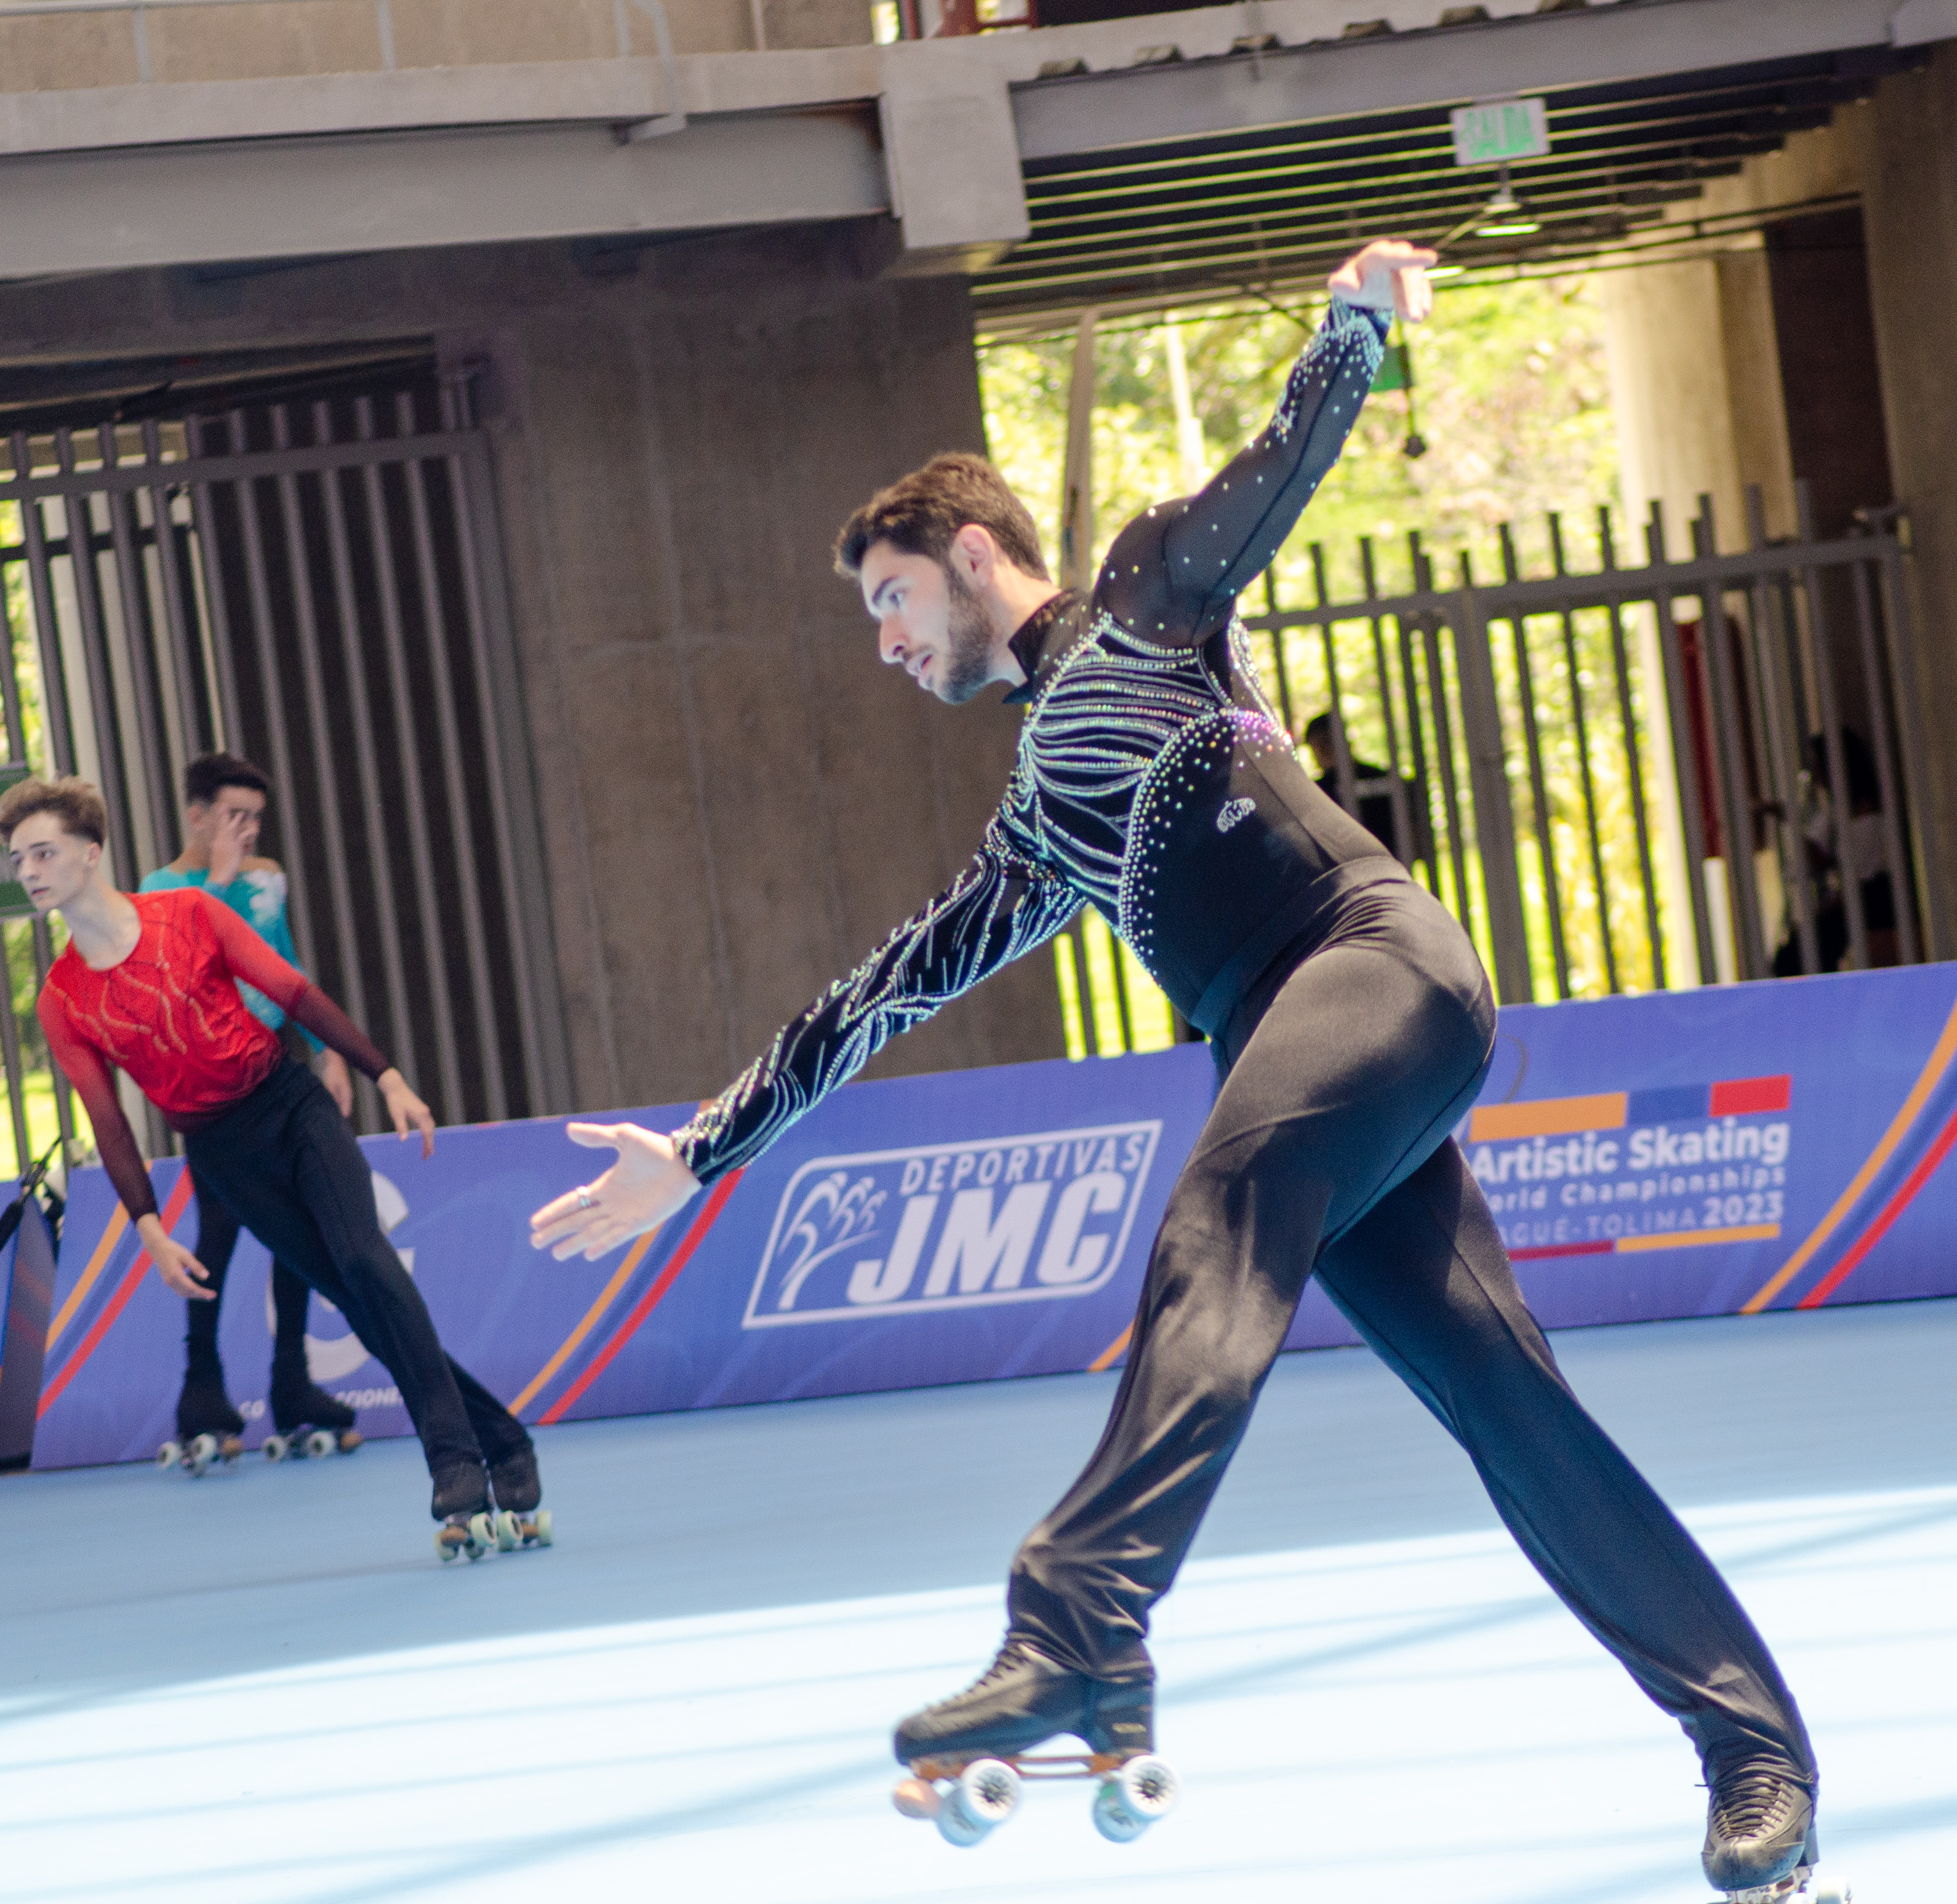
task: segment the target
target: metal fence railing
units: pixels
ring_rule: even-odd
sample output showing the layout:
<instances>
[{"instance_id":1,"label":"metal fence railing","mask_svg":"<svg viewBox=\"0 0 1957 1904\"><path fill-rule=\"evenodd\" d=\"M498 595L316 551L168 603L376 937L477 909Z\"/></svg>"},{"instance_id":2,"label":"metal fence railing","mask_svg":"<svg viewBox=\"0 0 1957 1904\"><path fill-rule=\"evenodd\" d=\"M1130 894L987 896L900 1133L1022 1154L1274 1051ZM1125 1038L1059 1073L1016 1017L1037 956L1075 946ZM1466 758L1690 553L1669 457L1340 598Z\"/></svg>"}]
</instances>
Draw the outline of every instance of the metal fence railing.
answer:
<instances>
[{"instance_id":1,"label":"metal fence railing","mask_svg":"<svg viewBox=\"0 0 1957 1904\"><path fill-rule=\"evenodd\" d=\"M1596 995L1950 957L1949 875L1929 798L1902 541L1892 514L1831 541L1813 536L1804 490L1798 539L1770 542L1758 492L1749 493L1749 546L1721 553L1709 498L1690 527L1690 555L1674 557L1658 505L1643 527L1644 562L1625 566L1608 509L1586 528L1595 564L1576 565L1574 536L1556 517L1545 524L1544 573L1526 574L1514 533L1498 532L1499 575L1481 580L1463 555L1448 584L1418 533L1408 538L1402 590L1382 586L1383 551L1360 543L1358 593L1334 596L1323 548L1310 545L1311 600L1286 603L1267 574L1260 612L1245 615L1269 694L1295 738L1314 747L1325 789L1385 841L1471 931L1506 1003ZM1142 1048L1160 1041L1159 998L1140 969L1088 920L1056 952L1063 1006L1076 1055Z\"/></svg>"}]
</instances>

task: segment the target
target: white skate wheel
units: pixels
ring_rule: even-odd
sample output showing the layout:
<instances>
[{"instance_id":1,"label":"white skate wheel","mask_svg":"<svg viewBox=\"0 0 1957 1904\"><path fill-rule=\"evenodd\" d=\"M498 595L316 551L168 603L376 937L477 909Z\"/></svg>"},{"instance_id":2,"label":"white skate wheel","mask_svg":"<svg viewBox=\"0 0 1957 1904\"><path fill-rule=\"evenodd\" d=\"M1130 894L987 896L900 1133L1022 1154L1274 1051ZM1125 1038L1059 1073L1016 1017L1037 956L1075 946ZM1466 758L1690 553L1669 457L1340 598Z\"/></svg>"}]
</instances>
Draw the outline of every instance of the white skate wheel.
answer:
<instances>
[{"instance_id":1,"label":"white skate wheel","mask_svg":"<svg viewBox=\"0 0 1957 1904\"><path fill-rule=\"evenodd\" d=\"M166 1470L177 1466L182 1460L183 1451L180 1444L174 1440L167 1440L159 1447L156 1458L156 1464L160 1469Z\"/></svg>"},{"instance_id":2,"label":"white skate wheel","mask_svg":"<svg viewBox=\"0 0 1957 1904\"><path fill-rule=\"evenodd\" d=\"M1100 1786L1092 1804L1092 1816L1094 1826L1103 1837L1115 1843L1128 1843L1140 1837L1146 1830L1149 1821L1130 1812L1124 1800L1118 1779L1110 1779Z\"/></svg>"},{"instance_id":3,"label":"white skate wheel","mask_svg":"<svg viewBox=\"0 0 1957 1904\"><path fill-rule=\"evenodd\" d=\"M1838 1877L1813 1880L1807 1894L1813 1904L1852 1904L1853 1891L1847 1881Z\"/></svg>"},{"instance_id":4,"label":"white skate wheel","mask_svg":"<svg viewBox=\"0 0 1957 1904\"><path fill-rule=\"evenodd\" d=\"M468 1523L466 1550L471 1561L479 1559L496 1544L495 1533L488 1513L479 1513L471 1517Z\"/></svg>"},{"instance_id":5,"label":"white skate wheel","mask_svg":"<svg viewBox=\"0 0 1957 1904\"><path fill-rule=\"evenodd\" d=\"M305 1449L306 1454L311 1458L323 1459L336 1452L337 1444L335 1437L330 1431L322 1429L315 1429L305 1439Z\"/></svg>"},{"instance_id":6,"label":"white skate wheel","mask_svg":"<svg viewBox=\"0 0 1957 1904\"><path fill-rule=\"evenodd\" d=\"M435 1547L441 1561L444 1564L451 1562L458 1556L459 1544L451 1541L447 1537L450 1530L445 1526L437 1530L434 1537Z\"/></svg>"},{"instance_id":7,"label":"white skate wheel","mask_svg":"<svg viewBox=\"0 0 1957 1904\"><path fill-rule=\"evenodd\" d=\"M538 1510L533 1518L534 1537L536 1545L547 1548L553 1544L553 1526L551 1512L548 1508Z\"/></svg>"},{"instance_id":8,"label":"white skate wheel","mask_svg":"<svg viewBox=\"0 0 1957 1904\"><path fill-rule=\"evenodd\" d=\"M1158 1820L1173 1810L1181 1795L1178 1775L1165 1759L1150 1754L1130 1759L1121 1766L1116 1777L1124 1808L1133 1816L1149 1824Z\"/></svg>"},{"instance_id":9,"label":"white skate wheel","mask_svg":"<svg viewBox=\"0 0 1957 1904\"><path fill-rule=\"evenodd\" d=\"M218 1445L213 1437L207 1434L198 1435L189 1444L185 1456L185 1463L194 1476L201 1476L219 1453Z\"/></svg>"},{"instance_id":10,"label":"white skate wheel","mask_svg":"<svg viewBox=\"0 0 1957 1904\"><path fill-rule=\"evenodd\" d=\"M281 1434L275 1433L267 1437L263 1445L263 1452L268 1460L276 1463L286 1459L289 1447L287 1438Z\"/></svg>"},{"instance_id":11,"label":"white skate wheel","mask_svg":"<svg viewBox=\"0 0 1957 1904\"><path fill-rule=\"evenodd\" d=\"M494 1529L496 1544L500 1551L511 1552L520 1545L522 1537L515 1517L508 1512L500 1510L494 1516Z\"/></svg>"},{"instance_id":12,"label":"white skate wheel","mask_svg":"<svg viewBox=\"0 0 1957 1904\"><path fill-rule=\"evenodd\" d=\"M912 1777L900 1781L892 1793L893 1804L903 1817L922 1820L936 1818L941 1808L942 1800L934 1785L925 1779Z\"/></svg>"},{"instance_id":13,"label":"white skate wheel","mask_svg":"<svg viewBox=\"0 0 1957 1904\"><path fill-rule=\"evenodd\" d=\"M944 1795L935 1820L939 1833L950 1844L961 1849L975 1847L988 1835L990 1826L971 1817L965 1809L961 1789L955 1785Z\"/></svg>"},{"instance_id":14,"label":"white skate wheel","mask_svg":"<svg viewBox=\"0 0 1957 1904\"><path fill-rule=\"evenodd\" d=\"M968 1765L960 1775L958 1784L959 1803L968 1817L992 1830L1009 1818L1020 1801L1022 1789L1021 1778L1012 1766L997 1759L982 1759Z\"/></svg>"}]
</instances>

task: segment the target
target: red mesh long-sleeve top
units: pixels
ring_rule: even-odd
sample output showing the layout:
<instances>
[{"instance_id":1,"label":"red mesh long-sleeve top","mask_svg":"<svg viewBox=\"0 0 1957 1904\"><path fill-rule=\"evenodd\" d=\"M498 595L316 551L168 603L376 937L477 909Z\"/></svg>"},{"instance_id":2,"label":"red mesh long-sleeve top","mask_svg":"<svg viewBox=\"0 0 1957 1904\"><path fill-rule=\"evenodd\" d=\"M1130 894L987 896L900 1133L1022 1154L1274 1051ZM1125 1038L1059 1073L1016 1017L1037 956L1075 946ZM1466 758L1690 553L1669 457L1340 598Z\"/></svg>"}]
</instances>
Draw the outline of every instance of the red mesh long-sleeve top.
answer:
<instances>
[{"instance_id":1,"label":"red mesh long-sleeve top","mask_svg":"<svg viewBox=\"0 0 1957 1904\"><path fill-rule=\"evenodd\" d=\"M84 1102L103 1162L132 1219L156 1209L147 1172L116 1096L109 1067L120 1066L175 1129L188 1133L214 1121L260 1086L282 1060L281 1040L242 1003L236 981L248 982L370 1077L378 1079L390 1061L327 997L267 944L239 914L198 888L130 895L141 920L140 938L130 955L106 970L90 968L71 944L55 960L36 1007L54 1058Z\"/></svg>"}]
</instances>

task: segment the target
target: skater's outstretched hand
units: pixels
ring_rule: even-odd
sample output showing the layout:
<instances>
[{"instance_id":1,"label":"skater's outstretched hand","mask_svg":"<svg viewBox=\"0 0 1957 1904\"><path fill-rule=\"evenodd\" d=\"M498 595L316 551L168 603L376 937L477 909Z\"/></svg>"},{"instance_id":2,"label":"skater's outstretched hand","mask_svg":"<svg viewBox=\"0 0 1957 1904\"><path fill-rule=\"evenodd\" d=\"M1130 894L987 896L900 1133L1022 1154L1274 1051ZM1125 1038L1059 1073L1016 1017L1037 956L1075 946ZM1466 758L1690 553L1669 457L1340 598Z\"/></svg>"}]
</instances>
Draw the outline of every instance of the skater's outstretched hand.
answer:
<instances>
[{"instance_id":1,"label":"skater's outstretched hand","mask_svg":"<svg viewBox=\"0 0 1957 1904\"><path fill-rule=\"evenodd\" d=\"M204 1286L210 1273L189 1249L170 1237L157 1216L152 1212L138 1219L138 1234L166 1285L178 1294L191 1300L213 1301L217 1292Z\"/></svg>"},{"instance_id":2,"label":"skater's outstretched hand","mask_svg":"<svg viewBox=\"0 0 1957 1904\"><path fill-rule=\"evenodd\" d=\"M390 1067L375 1080L399 1137L406 1139L410 1125L420 1132L422 1140L422 1156L425 1159L433 1155L435 1124L430 1108L414 1093L397 1067Z\"/></svg>"},{"instance_id":3,"label":"skater's outstretched hand","mask_svg":"<svg viewBox=\"0 0 1957 1904\"><path fill-rule=\"evenodd\" d=\"M678 1157L670 1137L628 1123L609 1125L573 1122L566 1129L573 1141L589 1148L611 1148L618 1153L616 1162L594 1180L558 1197L533 1213L531 1241L535 1248L549 1248L559 1261L578 1254L593 1260L633 1237L654 1229L684 1205L702 1188L691 1169Z\"/></svg>"},{"instance_id":4,"label":"skater's outstretched hand","mask_svg":"<svg viewBox=\"0 0 1957 1904\"><path fill-rule=\"evenodd\" d=\"M1405 323L1418 323L1431 314L1434 294L1426 272L1437 262L1438 254L1430 249L1398 240L1377 240L1364 246L1328 279L1329 289L1348 304L1380 311L1395 311Z\"/></svg>"}]
</instances>

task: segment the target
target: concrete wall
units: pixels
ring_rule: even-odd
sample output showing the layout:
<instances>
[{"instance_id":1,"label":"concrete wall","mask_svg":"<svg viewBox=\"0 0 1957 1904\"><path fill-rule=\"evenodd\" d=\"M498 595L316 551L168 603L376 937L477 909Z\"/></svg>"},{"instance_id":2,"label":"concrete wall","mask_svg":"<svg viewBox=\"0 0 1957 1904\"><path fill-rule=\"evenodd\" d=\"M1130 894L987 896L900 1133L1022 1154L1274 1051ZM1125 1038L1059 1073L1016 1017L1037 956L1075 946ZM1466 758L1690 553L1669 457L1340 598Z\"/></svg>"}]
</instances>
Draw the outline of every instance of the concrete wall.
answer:
<instances>
[{"instance_id":1,"label":"concrete wall","mask_svg":"<svg viewBox=\"0 0 1957 1904\"><path fill-rule=\"evenodd\" d=\"M594 279L559 245L396 254L203 286L187 274L155 273L0 288L0 332L14 362L427 335L447 360L485 359L479 394L494 441L545 841L552 912L579 1104L590 1108L703 1096L719 1088L796 1011L965 864L1002 789L1018 720L991 704L947 710L879 663L860 600L829 568L833 529L857 501L938 449L983 447L969 303L962 280L865 280L847 226L758 236L691 239L645 252L630 274ZM1029 959L886 1052L884 1074L1054 1056L1064 1048L1050 959Z\"/></svg>"}]
</instances>

